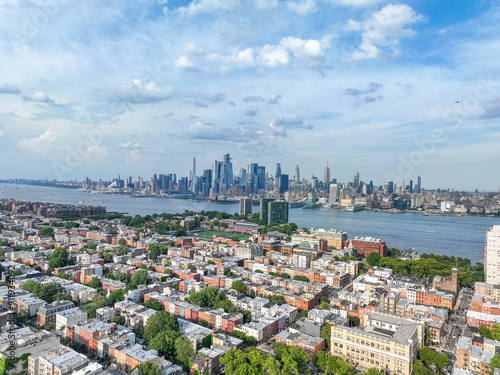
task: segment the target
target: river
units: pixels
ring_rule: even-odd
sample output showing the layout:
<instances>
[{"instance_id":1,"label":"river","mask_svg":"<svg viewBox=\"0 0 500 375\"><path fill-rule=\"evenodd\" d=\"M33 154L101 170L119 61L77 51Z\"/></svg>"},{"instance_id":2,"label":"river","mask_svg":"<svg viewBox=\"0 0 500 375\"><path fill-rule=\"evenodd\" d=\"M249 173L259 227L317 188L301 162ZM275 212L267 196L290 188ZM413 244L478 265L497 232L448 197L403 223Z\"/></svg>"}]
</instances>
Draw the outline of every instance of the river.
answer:
<instances>
[{"instance_id":1,"label":"river","mask_svg":"<svg viewBox=\"0 0 500 375\"><path fill-rule=\"evenodd\" d=\"M368 236L383 239L389 247L396 247L402 249L413 249L419 253L428 252L443 255L466 257L475 262L483 259L486 230L494 225L500 225L500 218L480 216L425 216L415 213L392 214L370 211L348 212L336 209L320 209L312 210L297 208L290 210L289 221L296 223L299 227L335 229L347 232L349 239L358 236ZM101 205L106 207L108 212L115 211L127 213L131 215L143 215L157 213L181 213L187 210L195 211L210 210L224 211L233 214L238 212L238 203L208 203L182 199L164 198L135 198L128 196L97 194L92 194L70 189L28 185L0 184L0 198L12 198L20 200L72 204ZM258 206L254 206L254 212L258 210Z\"/></svg>"}]
</instances>

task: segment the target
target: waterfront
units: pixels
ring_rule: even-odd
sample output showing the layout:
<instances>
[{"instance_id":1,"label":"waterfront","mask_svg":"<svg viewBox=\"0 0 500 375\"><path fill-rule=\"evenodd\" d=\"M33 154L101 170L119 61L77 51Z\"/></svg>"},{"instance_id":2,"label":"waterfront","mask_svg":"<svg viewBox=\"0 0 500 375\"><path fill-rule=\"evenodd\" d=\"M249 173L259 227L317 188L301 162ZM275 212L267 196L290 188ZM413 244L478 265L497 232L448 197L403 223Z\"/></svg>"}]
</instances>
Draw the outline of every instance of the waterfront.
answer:
<instances>
[{"instance_id":1,"label":"waterfront","mask_svg":"<svg viewBox=\"0 0 500 375\"><path fill-rule=\"evenodd\" d=\"M474 262L483 258L485 235L487 229L495 224L500 224L500 218L480 216L425 216L415 213L391 214L371 211L347 212L336 209L323 209L309 210L297 208L290 210L289 222L295 222L299 227L335 229L346 231L350 239L356 236L369 236L385 240L388 246L404 249L413 248L420 253L429 252L444 255L469 258ZM21 200L72 204L78 205L82 202L87 205L98 205L105 206L107 210L127 213L131 215L142 215L165 212L170 213L184 212L185 210L198 211L218 210L233 214L238 211L238 203L208 203L182 199L154 198L135 198L128 196L97 194L92 194L70 189L28 185L0 184L0 198L12 198ZM254 212L258 210L258 206L253 206Z\"/></svg>"}]
</instances>

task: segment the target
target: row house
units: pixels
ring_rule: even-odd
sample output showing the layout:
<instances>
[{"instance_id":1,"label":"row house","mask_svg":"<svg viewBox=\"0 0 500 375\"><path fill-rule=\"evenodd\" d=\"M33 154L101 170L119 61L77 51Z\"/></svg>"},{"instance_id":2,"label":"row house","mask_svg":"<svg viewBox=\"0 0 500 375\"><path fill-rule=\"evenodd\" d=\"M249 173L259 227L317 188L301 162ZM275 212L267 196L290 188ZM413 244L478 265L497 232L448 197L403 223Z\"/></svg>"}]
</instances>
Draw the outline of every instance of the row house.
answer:
<instances>
[{"instance_id":1,"label":"row house","mask_svg":"<svg viewBox=\"0 0 500 375\"><path fill-rule=\"evenodd\" d=\"M56 313L75 308L74 302L70 301L55 301L50 304L47 304L39 308L37 314L37 324L43 326L50 324L56 324Z\"/></svg>"}]
</instances>

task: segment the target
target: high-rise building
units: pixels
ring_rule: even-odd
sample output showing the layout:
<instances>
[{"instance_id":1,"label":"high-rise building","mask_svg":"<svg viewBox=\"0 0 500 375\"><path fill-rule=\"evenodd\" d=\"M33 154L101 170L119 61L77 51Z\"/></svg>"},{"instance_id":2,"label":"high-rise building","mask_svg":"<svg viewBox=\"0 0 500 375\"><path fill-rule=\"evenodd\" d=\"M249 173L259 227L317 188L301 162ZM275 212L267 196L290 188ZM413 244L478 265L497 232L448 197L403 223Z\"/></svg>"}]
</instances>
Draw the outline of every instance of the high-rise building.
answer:
<instances>
[{"instance_id":1,"label":"high-rise building","mask_svg":"<svg viewBox=\"0 0 500 375\"><path fill-rule=\"evenodd\" d=\"M288 214L289 206L288 202L284 201L272 201L268 203L268 216L267 223L275 222L279 224L288 224Z\"/></svg>"},{"instance_id":2,"label":"high-rise building","mask_svg":"<svg viewBox=\"0 0 500 375\"><path fill-rule=\"evenodd\" d=\"M266 167L264 166L258 166L257 169L258 185L258 189L265 189L266 179Z\"/></svg>"},{"instance_id":3,"label":"high-rise building","mask_svg":"<svg viewBox=\"0 0 500 375\"><path fill-rule=\"evenodd\" d=\"M359 172L355 172L357 173L353 176L353 188L357 188L359 185Z\"/></svg>"},{"instance_id":4,"label":"high-rise building","mask_svg":"<svg viewBox=\"0 0 500 375\"><path fill-rule=\"evenodd\" d=\"M282 171L281 173L281 168L280 163L277 163L276 170L275 178L276 180L280 178Z\"/></svg>"},{"instance_id":5,"label":"high-rise building","mask_svg":"<svg viewBox=\"0 0 500 375\"><path fill-rule=\"evenodd\" d=\"M421 178L422 177L418 176L417 189L416 193L417 192L419 195L421 191Z\"/></svg>"},{"instance_id":6,"label":"high-rise building","mask_svg":"<svg viewBox=\"0 0 500 375\"><path fill-rule=\"evenodd\" d=\"M195 176L196 176L196 159L197 158L193 157L193 166L192 175Z\"/></svg>"},{"instance_id":7,"label":"high-rise building","mask_svg":"<svg viewBox=\"0 0 500 375\"><path fill-rule=\"evenodd\" d=\"M328 165L328 161L327 160L326 166L324 170L324 180L323 182L325 190L327 190L329 189L330 179L330 169Z\"/></svg>"},{"instance_id":8,"label":"high-rise building","mask_svg":"<svg viewBox=\"0 0 500 375\"><path fill-rule=\"evenodd\" d=\"M280 194L284 194L288 189L289 182L289 178L288 174L282 174L279 179L279 188Z\"/></svg>"},{"instance_id":9,"label":"high-rise building","mask_svg":"<svg viewBox=\"0 0 500 375\"><path fill-rule=\"evenodd\" d=\"M295 170L294 181L296 183L300 183L300 172L299 165L297 165Z\"/></svg>"},{"instance_id":10,"label":"high-rise building","mask_svg":"<svg viewBox=\"0 0 500 375\"><path fill-rule=\"evenodd\" d=\"M335 205L338 201L338 199L339 189L337 184L331 184L330 187L329 204L331 205Z\"/></svg>"},{"instance_id":11,"label":"high-rise building","mask_svg":"<svg viewBox=\"0 0 500 375\"><path fill-rule=\"evenodd\" d=\"M260 200L260 209L259 216L260 220L263 220L267 222L268 218L268 206L270 202L274 201L274 199L272 198L263 198L261 199Z\"/></svg>"},{"instance_id":12,"label":"high-rise building","mask_svg":"<svg viewBox=\"0 0 500 375\"><path fill-rule=\"evenodd\" d=\"M247 215L252 214L252 211L253 203L251 198L240 198L239 207L239 214L247 216Z\"/></svg>"},{"instance_id":13,"label":"high-rise building","mask_svg":"<svg viewBox=\"0 0 500 375\"><path fill-rule=\"evenodd\" d=\"M500 225L495 225L491 228L489 228L486 234L486 243L484 255L484 262L485 282L489 284L493 284L500 285Z\"/></svg>"},{"instance_id":14,"label":"high-rise building","mask_svg":"<svg viewBox=\"0 0 500 375\"><path fill-rule=\"evenodd\" d=\"M258 164L253 162L250 166L248 174L250 175L249 180L252 191L253 194L257 193L259 188L258 185Z\"/></svg>"}]
</instances>

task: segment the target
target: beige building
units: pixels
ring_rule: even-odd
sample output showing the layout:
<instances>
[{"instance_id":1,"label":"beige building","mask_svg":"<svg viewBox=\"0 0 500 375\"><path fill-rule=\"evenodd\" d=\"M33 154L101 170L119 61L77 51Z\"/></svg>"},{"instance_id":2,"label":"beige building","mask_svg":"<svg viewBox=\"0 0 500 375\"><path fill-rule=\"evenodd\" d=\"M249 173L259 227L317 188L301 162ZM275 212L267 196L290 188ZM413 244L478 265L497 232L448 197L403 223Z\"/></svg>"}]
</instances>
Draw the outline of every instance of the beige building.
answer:
<instances>
[{"instance_id":1,"label":"beige building","mask_svg":"<svg viewBox=\"0 0 500 375\"><path fill-rule=\"evenodd\" d=\"M59 344L58 346L36 355L31 355L28 359L28 375L63 375L72 371L86 364L88 361L87 357L69 348Z\"/></svg>"},{"instance_id":2,"label":"beige building","mask_svg":"<svg viewBox=\"0 0 500 375\"><path fill-rule=\"evenodd\" d=\"M410 375L412 371L412 364L417 357L418 351L423 347L424 337L424 323L404 319L390 315L370 312L364 316L365 328L359 329L354 327L332 326L331 331L331 354L337 356L343 356L352 362L355 367L366 369L374 367L386 373L398 375L403 374Z\"/></svg>"},{"instance_id":3,"label":"beige building","mask_svg":"<svg viewBox=\"0 0 500 375\"><path fill-rule=\"evenodd\" d=\"M347 239L347 234L348 233L336 230L314 229L314 228L310 230L310 234L315 236L315 238L320 239L326 240L328 244L328 247L336 249L344 249L344 244Z\"/></svg>"},{"instance_id":4,"label":"beige building","mask_svg":"<svg viewBox=\"0 0 500 375\"><path fill-rule=\"evenodd\" d=\"M500 284L500 225L495 225L491 228L489 228L486 234L486 244L484 257L485 282L489 284Z\"/></svg>"}]
</instances>

